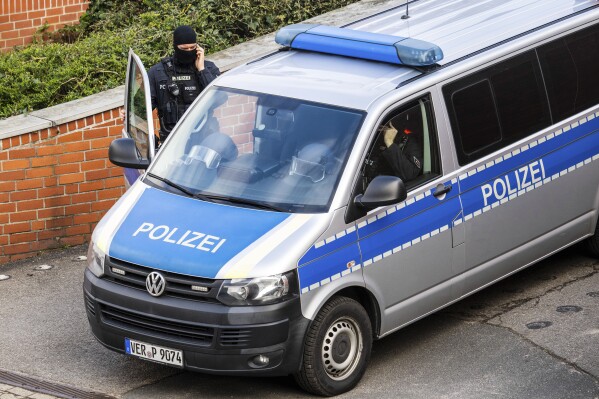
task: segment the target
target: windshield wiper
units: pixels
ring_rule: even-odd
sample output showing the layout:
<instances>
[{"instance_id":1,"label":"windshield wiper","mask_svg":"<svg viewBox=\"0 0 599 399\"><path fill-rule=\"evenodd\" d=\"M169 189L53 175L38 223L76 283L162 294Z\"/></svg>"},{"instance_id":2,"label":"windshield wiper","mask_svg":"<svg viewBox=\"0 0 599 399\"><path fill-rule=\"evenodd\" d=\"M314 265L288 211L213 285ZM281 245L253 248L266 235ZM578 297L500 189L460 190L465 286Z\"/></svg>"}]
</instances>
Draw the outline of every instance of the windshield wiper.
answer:
<instances>
[{"instance_id":1,"label":"windshield wiper","mask_svg":"<svg viewBox=\"0 0 599 399\"><path fill-rule=\"evenodd\" d=\"M153 178L163 182L172 187L186 194L191 197L194 197L194 193L193 193L185 188L171 181L170 180L154 174L152 173L147 173L147 175Z\"/></svg>"},{"instance_id":2,"label":"windshield wiper","mask_svg":"<svg viewBox=\"0 0 599 399\"><path fill-rule=\"evenodd\" d=\"M288 212L288 210L286 209L265 203L244 199L232 197L220 196L201 193L194 193L187 189L163 177L151 173L147 173L148 176L163 182L172 187L186 194L191 197L199 199L208 202L222 202L234 204L247 205L255 208L275 211L280 212Z\"/></svg>"},{"instance_id":3,"label":"windshield wiper","mask_svg":"<svg viewBox=\"0 0 599 399\"><path fill-rule=\"evenodd\" d=\"M266 203L239 198L233 197L210 195L211 194L196 193L193 197L203 200L211 202L217 202L221 201L227 203L233 204L246 205L255 208L274 211L279 212L289 212L288 210L283 208L272 205Z\"/></svg>"}]
</instances>

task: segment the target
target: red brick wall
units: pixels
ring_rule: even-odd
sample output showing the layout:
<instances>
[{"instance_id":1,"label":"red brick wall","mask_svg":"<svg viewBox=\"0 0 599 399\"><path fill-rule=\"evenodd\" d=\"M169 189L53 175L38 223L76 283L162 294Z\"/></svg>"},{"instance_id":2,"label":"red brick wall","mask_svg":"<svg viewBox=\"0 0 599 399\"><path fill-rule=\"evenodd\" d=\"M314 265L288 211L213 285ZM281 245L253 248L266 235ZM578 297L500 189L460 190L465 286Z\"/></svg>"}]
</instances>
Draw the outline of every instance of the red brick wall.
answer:
<instances>
[{"instance_id":1,"label":"red brick wall","mask_svg":"<svg viewBox=\"0 0 599 399\"><path fill-rule=\"evenodd\" d=\"M0 155L0 264L32 256L42 250L71 245L78 245L89 241L93 227L124 192L122 169L111 164L108 159L108 146L113 139L121 136L122 126L117 109L54 127L2 140Z\"/></svg>"},{"instance_id":2,"label":"red brick wall","mask_svg":"<svg viewBox=\"0 0 599 399\"><path fill-rule=\"evenodd\" d=\"M241 154L253 152L253 139L252 132L255 120L257 98L243 95L231 95L226 103L214 110L214 116L218 119L220 128L222 132L231 136Z\"/></svg>"},{"instance_id":3,"label":"red brick wall","mask_svg":"<svg viewBox=\"0 0 599 399\"><path fill-rule=\"evenodd\" d=\"M87 9L89 4L89 0L1 0L0 7L0 51L6 51L15 46L21 46L30 43L36 30L46 23L48 23L50 32L67 25L71 25L77 23L80 17Z\"/></svg>"},{"instance_id":4,"label":"red brick wall","mask_svg":"<svg viewBox=\"0 0 599 399\"><path fill-rule=\"evenodd\" d=\"M54 127L0 140L0 264L33 256L40 251L70 245L79 245L88 242L94 227L106 212L125 191L122 168L114 166L108 159L108 148L111 141L121 136L122 126L118 108ZM252 152L253 132L256 108L255 99L245 96L234 96L214 112L224 133L231 134L241 153Z\"/></svg>"}]
</instances>

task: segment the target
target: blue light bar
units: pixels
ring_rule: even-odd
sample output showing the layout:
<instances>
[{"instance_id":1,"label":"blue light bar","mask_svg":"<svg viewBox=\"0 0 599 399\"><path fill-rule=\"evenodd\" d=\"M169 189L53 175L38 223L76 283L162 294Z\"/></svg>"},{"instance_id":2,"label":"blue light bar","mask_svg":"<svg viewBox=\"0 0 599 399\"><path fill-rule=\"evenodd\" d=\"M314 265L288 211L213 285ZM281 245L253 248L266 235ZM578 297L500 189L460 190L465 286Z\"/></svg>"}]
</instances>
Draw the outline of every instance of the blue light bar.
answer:
<instances>
[{"instance_id":1,"label":"blue light bar","mask_svg":"<svg viewBox=\"0 0 599 399\"><path fill-rule=\"evenodd\" d=\"M275 40L278 44L295 49L305 50L352 57L409 66L430 66L443 59L443 52L439 47L431 43L415 39L326 26L309 24L295 24L280 29L276 35Z\"/></svg>"}]
</instances>

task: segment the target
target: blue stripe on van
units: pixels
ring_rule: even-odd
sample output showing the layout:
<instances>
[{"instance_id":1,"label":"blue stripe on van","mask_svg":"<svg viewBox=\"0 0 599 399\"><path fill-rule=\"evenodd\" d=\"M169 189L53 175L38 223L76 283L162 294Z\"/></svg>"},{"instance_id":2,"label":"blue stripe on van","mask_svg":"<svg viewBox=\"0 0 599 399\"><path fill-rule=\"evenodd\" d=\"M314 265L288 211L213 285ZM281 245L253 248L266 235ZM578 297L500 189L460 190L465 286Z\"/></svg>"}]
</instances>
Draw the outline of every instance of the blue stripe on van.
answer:
<instances>
[{"instance_id":1,"label":"blue stripe on van","mask_svg":"<svg viewBox=\"0 0 599 399\"><path fill-rule=\"evenodd\" d=\"M379 255L416 240L421 240L427 233L444 231L450 228L452 221L460 212L460 205L458 197L459 189L455 180L452 189L442 201L433 196L431 191L405 201L370 219L366 220L356 232L344 236L318 248L312 247L299 263L300 286L303 293L316 288L347 274L361 269L361 262ZM358 234L361 239L357 246ZM446 181L445 185L452 184Z\"/></svg>"},{"instance_id":2,"label":"blue stripe on van","mask_svg":"<svg viewBox=\"0 0 599 399\"><path fill-rule=\"evenodd\" d=\"M353 231L348 234L346 230L322 242L322 245L314 246L303 256L299 263L301 265L314 261L316 259L329 254L338 250L357 241L358 237L357 232L354 228Z\"/></svg>"},{"instance_id":3,"label":"blue stripe on van","mask_svg":"<svg viewBox=\"0 0 599 399\"><path fill-rule=\"evenodd\" d=\"M506 196L501 202L496 196L489 196L485 205L481 187L494 182L532 163L537 162L531 170L530 166L527 173L536 173L537 183L526 186L525 181L521 182L521 189L514 195L519 196L541 185L546 184L576 168L582 167L599 160L599 113L574 122L563 129L553 132L486 164L459 177L459 184L453 182L454 187L442 205L430 194L415 202L407 201L361 224L357 232L360 238L359 245L362 252L361 267L368 266L400 250L404 247L415 245L423 239L452 227L452 220L460 211L460 202L457 196L461 189L461 199L466 219L487 211L510 198ZM306 259L316 259L314 246L300 262L300 282L303 294L343 275L338 273L339 268L327 268L329 258L341 264L346 258L342 258L343 253L334 251L338 245L326 244L319 249L318 254L331 252L330 256L323 257L312 263L306 263ZM545 174L541 180L538 175L542 170ZM359 266L355 266L351 271L362 270ZM460 218L454 224L462 223L464 219ZM514 174L511 182L518 182ZM386 234L375 234L384 231ZM337 274L329 274L332 270Z\"/></svg>"},{"instance_id":4,"label":"blue stripe on van","mask_svg":"<svg viewBox=\"0 0 599 399\"><path fill-rule=\"evenodd\" d=\"M332 252L325 256L323 256L312 262L298 268L300 287L303 293L319 287L348 274L360 270L360 252L357 243L354 243Z\"/></svg>"},{"instance_id":5,"label":"blue stripe on van","mask_svg":"<svg viewBox=\"0 0 599 399\"><path fill-rule=\"evenodd\" d=\"M453 219L460 214L461 208L459 197L455 196L453 198L447 199L423 212L416 211L401 221L388 227L377 230L376 233L360 239L359 245L362 252L363 265L366 266L392 254L417 244L433 236L450 229ZM458 191L457 186L455 191Z\"/></svg>"},{"instance_id":6,"label":"blue stripe on van","mask_svg":"<svg viewBox=\"0 0 599 399\"><path fill-rule=\"evenodd\" d=\"M376 220L367 219L368 224L360 226L358 233L361 240L365 237L378 232L403 220L412 217L417 214L428 210L452 199L457 197L459 193L459 189L456 183L445 182L444 185L452 184L452 189L446 194L445 198L441 201L432 195L432 191L424 194L424 198L418 200L412 198L401 203L397 206L391 208L385 213L378 215ZM454 217L460 212L457 212L452 216Z\"/></svg>"},{"instance_id":7,"label":"blue stripe on van","mask_svg":"<svg viewBox=\"0 0 599 399\"><path fill-rule=\"evenodd\" d=\"M580 163L589 162L597 153L599 149L599 118L595 118L562 134L517 154L495 165L464 179L460 179L460 185L463 191L462 200L465 215L473 214L482 210L486 210L508 200L510 195L514 196L521 195L533 189L535 185L545 184L562 174L566 173L568 169ZM486 201L483 191L487 190Z\"/></svg>"},{"instance_id":8,"label":"blue stripe on van","mask_svg":"<svg viewBox=\"0 0 599 399\"><path fill-rule=\"evenodd\" d=\"M556 136L555 135L550 139L545 139L545 141L531 148L529 147L524 151L512 156L506 160L504 156L502 161L491 166L482 171L476 172L474 175L466 177L460 177L460 186L463 192L467 191L499 176L507 173L523 164L531 162L551 152L559 150L577 140L599 129L599 118L595 118ZM559 168L558 170L562 170L576 163L568 163L567 159L561 151L559 156L564 157L561 164L569 166ZM550 137L551 134L545 137Z\"/></svg>"}]
</instances>

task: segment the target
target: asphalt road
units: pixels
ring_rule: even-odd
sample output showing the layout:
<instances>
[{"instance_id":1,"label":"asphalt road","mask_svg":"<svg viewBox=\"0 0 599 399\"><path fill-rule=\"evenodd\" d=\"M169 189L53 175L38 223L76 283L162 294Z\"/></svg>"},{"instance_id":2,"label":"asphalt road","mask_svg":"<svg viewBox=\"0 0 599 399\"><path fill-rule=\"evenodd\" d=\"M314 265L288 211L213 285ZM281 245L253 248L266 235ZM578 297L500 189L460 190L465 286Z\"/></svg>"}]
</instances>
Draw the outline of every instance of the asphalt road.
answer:
<instances>
[{"instance_id":1,"label":"asphalt road","mask_svg":"<svg viewBox=\"0 0 599 399\"><path fill-rule=\"evenodd\" d=\"M377 397L382 398L599 398L599 260L586 256L579 246L575 246L375 343L370 364L363 381L351 392L339 397L345 398ZM292 378L245 378L219 377L186 372L132 358L109 351L94 340L87 323L81 289L85 262L77 259L87 251L84 246L46 253L40 257L0 266L0 275L10 275L9 279L0 281L0 372L36 378L42 381L125 399L151 398L229 398L233 397L292 398L308 397L295 384ZM42 265L52 266L49 270L35 270Z\"/></svg>"}]
</instances>

